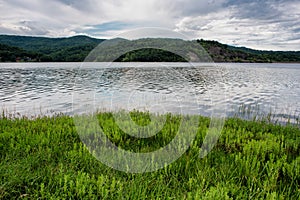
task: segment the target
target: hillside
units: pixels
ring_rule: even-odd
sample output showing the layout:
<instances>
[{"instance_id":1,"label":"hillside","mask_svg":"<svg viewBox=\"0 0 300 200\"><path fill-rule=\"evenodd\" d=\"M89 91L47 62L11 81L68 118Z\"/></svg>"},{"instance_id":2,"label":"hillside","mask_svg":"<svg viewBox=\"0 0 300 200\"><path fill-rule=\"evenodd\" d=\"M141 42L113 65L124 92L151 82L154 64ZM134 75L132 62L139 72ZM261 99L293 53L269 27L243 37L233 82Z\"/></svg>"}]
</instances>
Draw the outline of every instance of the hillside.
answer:
<instances>
[{"instance_id":1,"label":"hillside","mask_svg":"<svg viewBox=\"0 0 300 200\"><path fill-rule=\"evenodd\" d=\"M36 61L48 61L46 62L54 61L58 62L71 61L69 62L76 61L83 61L90 51L96 47L99 43L104 40L92 38L85 36L77 36L66 38L52 38L40 37L20 36L4 35L0 35L0 44L8 45L14 48L18 48L26 52L34 52L39 55ZM13 50L9 53L13 54L14 52ZM0 53L4 50L0 49Z\"/></svg>"},{"instance_id":2,"label":"hillside","mask_svg":"<svg viewBox=\"0 0 300 200\"><path fill-rule=\"evenodd\" d=\"M235 47L220 43L216 41L208 41L202 39L196 41L201 44L203 48L207 50L207 51L215 62L300 62L300 51L266 51L256 50L244 47Z\"/></svg>"},{"instance_id":3,"label":"hillside","mask_svg":"<svg viewBox=\"0 0 300 200\"><path fill-rule=\"evenodd\" d=\"M0 61L2 62L6 62L25 61L37 61L42 56L37 53L28 51L27 51L17 47L14 47L3 44L0 43Z\"/></svg>"},{"instance_id":4,"label":"hillside","mask_svg":"<svg viewBox=\"0 0 300 200\"><path fill-rule=\"evenodd\" d=\"M103 39L98 39L85 36L77 36L65 38L54 38L38 37L22 36L0 35L0 62L28 61L47 62L82 62L90 52L100 43L104 41ZM196 41L205 49L215 62L300 62L300 51L265 51L255 50L244 47L235 47L220 43L216 41L210 41L201 39ZM115 60L118 61L125 62L145 61L149 62L153 61L158 62L182 62L184 59L175 54L161 50L145 48L127 53ZM164 43L168 43L172 39L158 39Z\"/></svg>"}]
</instances>

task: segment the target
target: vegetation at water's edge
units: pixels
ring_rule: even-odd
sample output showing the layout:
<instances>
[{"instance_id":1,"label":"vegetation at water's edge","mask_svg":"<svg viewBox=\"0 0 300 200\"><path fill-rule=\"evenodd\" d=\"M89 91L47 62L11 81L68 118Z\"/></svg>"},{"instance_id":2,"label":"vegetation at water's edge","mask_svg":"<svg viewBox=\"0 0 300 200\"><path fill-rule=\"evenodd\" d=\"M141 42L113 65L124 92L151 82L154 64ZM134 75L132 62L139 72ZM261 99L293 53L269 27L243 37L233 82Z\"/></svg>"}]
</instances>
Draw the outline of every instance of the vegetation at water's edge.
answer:
<instances>
[{"instance_id":1,"label":"vegetation at water's edge","mask_svg":"<svg viewBox=\"0 0 300 200\"><path fill-rule=\"evenodd\" d=\"M66 38L54 38L36 37L20 36L0 35L0 62L10 62L21 61L25 62L29 61L34 62L82 62L97 45L104 41L103 39L97 39L84 36L77 36ZM263 51L255 50L243 47L235 47L220 43L216 41L209 41L201 39L196 41L205 49L215 62L300 62L300 51ZM182 58L171 53L153 49L151 50L146 48L136 51L130 52L122 56L117 61L136 62L134 61L146 62L180 62L184 60ZM166 39L160 39L165 41Z\"/></svg>"},{"instance_id":2,"label":"vegetation at water's edge","mask_svg":"<svg viewBox=\"0 0 300 200\"><path fill-rule=\"evenodd\" d=\"M26 51L18 47L14 47L3 44L0 44L0 61L5 62L11 62L18 61L18 59L24 61L24 62L29 61L37 61L43 55L34 52Z\"/></svg>"},{"instance_id":3,"label":"vegetation at water's edge","mask_svg":"<svg viewBox=\"0 0 300 200\"><path fill-rule=\"evenodd\" d=\"M154 49L144 48L146 49L139 50L135 50L127 53L121 56L117 59L114 61L119 62L187 62L185 59L180 56L168 51L158 49Z\"/></svg>"},{"instance_id":4,"label":"vegetation at water's edge","mask_svg":"<svg viewBox=\"0 0 300 200\"><path fill-rule=\"evenodd\" d=\"M128 174L114 170L100 163L89 153L82 143L76 131L72 117L65 116L41 117L35 119L19 118L9 118L3 115L0 120L0 199L28 198L35 199L165 199L300 199L300 129L291 125L283 126L270 124L265 121L248 121L232 118L227 120L223 129L222 134L212 152L203 158L199 158L199 151L209 125L209 118L200 117L199 128L195 140L187 152L175 162L164 168L155 172L140 174ZM98 116L99 122L111 140L120 147L133 151L144 151L150 148L156 149L173 139L180 117L168 115L164 128L155 136L148 139L137 139L129 136L121 131L116 125L111 113L100 113ZM130 114L135 122L141 125L147 124L149 119L145 114L135 112Z\"/></svg>"}]
</instances>

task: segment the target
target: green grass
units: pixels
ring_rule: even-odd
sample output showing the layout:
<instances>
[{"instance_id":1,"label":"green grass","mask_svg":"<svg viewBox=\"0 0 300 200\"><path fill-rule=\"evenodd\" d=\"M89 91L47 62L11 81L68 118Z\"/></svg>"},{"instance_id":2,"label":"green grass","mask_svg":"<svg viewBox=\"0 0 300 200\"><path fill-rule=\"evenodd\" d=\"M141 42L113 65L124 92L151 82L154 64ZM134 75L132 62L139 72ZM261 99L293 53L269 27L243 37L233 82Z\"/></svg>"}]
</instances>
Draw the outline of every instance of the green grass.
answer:
<instances>
[{"instance_id":1,"label":"green grass","mask_svg":"<svg viewBox=\"0 0 300 200\"><path fill-rule=\"evenodd\" d=\"M157 171L139 174L132 174L118 171L106 166L93 157L84 146L77 133L73 118L67 116L59 115L52 117L39 117L34 119L22 118L9 118L3 115L0 119L0 199L12 199L17 198L38 199L300 199L300 131L298 127L290 125L284 126L271 124L264 121L247 121L235 118L231 118L226 120L221 136L213 150L205 158L199 158L199 151L209 125L210 119L203 117L199 117L200 121L196 139L187 152L176 161L164 168ZM132 151L151 151L166 145L175 135L181 116L167 115L165 126L157 135L148 139L139 139L129 136L117 127L111 113L99 113L98 118L101 126L105 129L108 136L114 143L123 148ZM142 113L136 112L130 114L135 122L141 125L147 125L149 121L149 115Z\"/></svg>"}]
</instances>

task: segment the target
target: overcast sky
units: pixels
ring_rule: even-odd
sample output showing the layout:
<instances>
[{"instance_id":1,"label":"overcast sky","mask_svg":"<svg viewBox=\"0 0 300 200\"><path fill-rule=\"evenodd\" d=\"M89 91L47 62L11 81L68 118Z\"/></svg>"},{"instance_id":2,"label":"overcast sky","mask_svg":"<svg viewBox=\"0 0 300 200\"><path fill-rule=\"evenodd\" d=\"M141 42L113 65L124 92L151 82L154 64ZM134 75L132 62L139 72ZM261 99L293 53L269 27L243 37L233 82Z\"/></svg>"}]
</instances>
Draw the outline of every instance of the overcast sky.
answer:
<instances>
[{"instance_id":1,"label":"overcast sky","mask_svg":"<svg viewBox=\"0 0 300 200\"><path fill-rule=\"evenodd\" d=\"M0 34L12 34L56 37L69 36L84 34L95 37L102 38L109 38L125 31L143 27L161 27L182 33L193 39L200 38L212 40L217 40L223 43L239 46L244 46L257 49L276 50L300 50L300 0L200 0L109 0L105 1L99 0L0 0L0 11L1 15L0 26Z\"/></svg>"}]
</instances>

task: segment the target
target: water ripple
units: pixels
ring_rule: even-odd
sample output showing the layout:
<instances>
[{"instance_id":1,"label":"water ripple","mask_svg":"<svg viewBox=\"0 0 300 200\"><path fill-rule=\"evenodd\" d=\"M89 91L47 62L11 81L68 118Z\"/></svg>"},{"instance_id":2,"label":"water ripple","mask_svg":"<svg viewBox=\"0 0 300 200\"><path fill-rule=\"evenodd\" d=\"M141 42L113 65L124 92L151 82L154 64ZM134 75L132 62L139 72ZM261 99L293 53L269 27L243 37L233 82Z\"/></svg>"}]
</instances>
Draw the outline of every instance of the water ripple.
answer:
<instances>
[{"instance_id":1,"label":"water ripple","mask_svg":"<svg viewBox=\"0 0 300 200\"><path fill-rule=\"evenodd\" d=\"M169 111L175 108L187 113L197 113L210 115L212 104L221 104L227 107L227 115L234 115L239 109L241 105L249 106L262 112L268 112L272 110L277 116L290 115L299 115L300 89L300 65L278 64L218 64L218 69L208 66L203 66L195 68L181 67L179 63L171 68L157 67L155 63L147 65L152 67L141 68L132 62L132 67L126 62L126 67L110 68L89 67L80 69L77 63L64 64L60 63L49 63L29 65L25 64L11 64L1 63L0 68L0 106L5 109L16 110L21 113L30 113L39 108L44 108L56 112L71 113L73 101L73 94L81 95L82 105L92 105L96 108L102 108L109 105L113 101L118 108L123 108L127 106L129 97L136 98L134 104L154 105L159 100ZM87 107L82 106L78 113ZM223 83L223 89L218 86ZM228 91L224 94L224 87ZM193 97L197 98L196 104ZM223 77L217 77L221 73Z\"/></svg>"}]
</instances>

